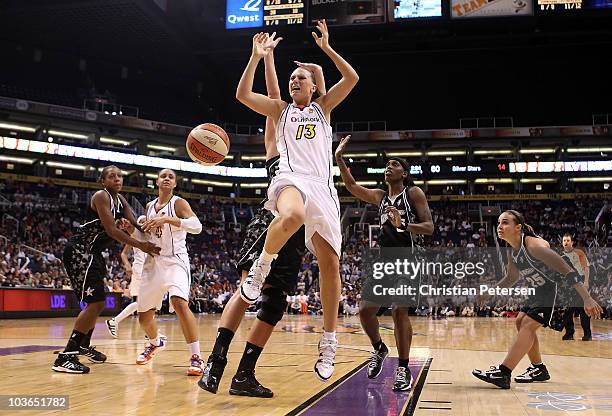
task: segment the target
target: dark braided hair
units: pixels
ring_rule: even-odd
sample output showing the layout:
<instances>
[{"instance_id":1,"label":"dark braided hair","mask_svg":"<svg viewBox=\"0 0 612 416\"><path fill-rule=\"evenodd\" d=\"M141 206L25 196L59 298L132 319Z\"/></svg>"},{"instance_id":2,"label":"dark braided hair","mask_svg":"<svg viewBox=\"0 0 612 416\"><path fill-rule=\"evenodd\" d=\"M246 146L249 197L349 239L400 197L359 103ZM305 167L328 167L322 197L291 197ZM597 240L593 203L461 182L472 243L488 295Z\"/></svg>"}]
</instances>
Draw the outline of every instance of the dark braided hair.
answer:
<instances>
[{"instance_id":1,"label":"dark braided hair","mask_svg":"<svg viewBox=\"0 0 612 416\"><path fill-rule=\"evenodd\" d=\"M535 232L532 226L530 225L525 222L525 217L519 212L515 210L506 210L505 212L510 214L514 216L515 218L516 223L521 225L521 229L522 233L528 236L539 238L541 238Z\"/></svg>"}]
</instances>

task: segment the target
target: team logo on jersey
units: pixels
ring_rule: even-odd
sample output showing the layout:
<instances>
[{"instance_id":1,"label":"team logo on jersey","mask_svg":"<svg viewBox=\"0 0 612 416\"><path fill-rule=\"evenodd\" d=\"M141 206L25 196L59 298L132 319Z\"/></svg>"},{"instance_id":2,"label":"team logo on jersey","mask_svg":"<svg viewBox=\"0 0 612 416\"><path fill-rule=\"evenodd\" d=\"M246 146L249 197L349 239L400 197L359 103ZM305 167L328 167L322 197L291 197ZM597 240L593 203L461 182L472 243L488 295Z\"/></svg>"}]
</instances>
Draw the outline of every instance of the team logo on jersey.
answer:
<instances>
[{"instance_id":1,"label":"team logo on jersey","mask_svg":"<svg viewBox=\"0 0 612 416\"><path fill-rule=\"evenodd\" d=\"M162 236L162 229L161 227L157 227L155 231L155 236L156 234L157 238L161 238Z\"/></svg>"}]
</instances>

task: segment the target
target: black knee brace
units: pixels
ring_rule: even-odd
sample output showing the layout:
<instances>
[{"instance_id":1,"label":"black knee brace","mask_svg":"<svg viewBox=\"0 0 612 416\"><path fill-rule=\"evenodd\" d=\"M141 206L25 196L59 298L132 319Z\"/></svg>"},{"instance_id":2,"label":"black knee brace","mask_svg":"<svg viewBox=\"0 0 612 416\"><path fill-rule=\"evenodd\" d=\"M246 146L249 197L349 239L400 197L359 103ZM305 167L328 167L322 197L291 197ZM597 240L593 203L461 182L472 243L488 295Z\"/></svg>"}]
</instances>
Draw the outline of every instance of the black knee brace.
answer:
<instances>
[{"instance_id":1,"label":"black knee brace","mask_svg":"<svg viewBox=\"0 0 612 416\"><path fill-rule=\"evenodd\" d=\"M287 307L286 294L282 289L274 287L269 287L262 290L262 300L261 307L257 315L258 319L270 325L275 326L281 319Z\"/></svg>"}]
</instances>

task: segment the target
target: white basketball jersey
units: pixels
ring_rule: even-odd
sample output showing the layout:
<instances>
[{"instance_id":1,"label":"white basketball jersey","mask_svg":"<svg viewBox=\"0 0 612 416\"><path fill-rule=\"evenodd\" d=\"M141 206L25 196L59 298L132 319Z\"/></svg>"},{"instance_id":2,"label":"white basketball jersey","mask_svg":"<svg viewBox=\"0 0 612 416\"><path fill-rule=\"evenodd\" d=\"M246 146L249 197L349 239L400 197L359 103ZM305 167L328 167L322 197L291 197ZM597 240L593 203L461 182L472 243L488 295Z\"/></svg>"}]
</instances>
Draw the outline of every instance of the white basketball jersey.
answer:
<instances>
[{"instance_id":1,"label":"white basketball jersey","mask_svg":"<svg viewBox=\"0 0 612 416\"><path fill-rule=\"evenodd\" d=\"M313 102L301 110L293 104L289 104L282 113L277 123L276 134L277 147L280 154L279 174L291 172L320 178L333 183L332 168L333 164L332 151L332 129L327 121L319 104Z\"/></svg>"},{"instance_id":2,"label":"white basketball jersey","mask_svg":"<svg viewBox=\"0 0 612 416\"><path fill-rule=\"evenodd\" d=\"M157 246L161 248L160 256L173 256L177 254L187 254L186 241L186 232L169 224L165 224L150 231L148 236L148 240ZM148 206L146 216L148 220L163 216L168 216L178 218L175 209L175 204L179 197L174 195L169 202L158 211L155 208L158 198L152 201Z\"/></svg>"},{"instance_id":3,"label":"white basketball jersey","mask_svg":"<svg viewBox=\"0 0 612 416\"><path fill-rule=\"evenodd\" d=\"M133 249L133 256L132 269L137 271L138 276L139 278L146 258L146 253L136 247L132 247ZM137 229L136 229L132 237L139 241L146 241L147 237L144 233Z\"/></svg>"}]
</instances>

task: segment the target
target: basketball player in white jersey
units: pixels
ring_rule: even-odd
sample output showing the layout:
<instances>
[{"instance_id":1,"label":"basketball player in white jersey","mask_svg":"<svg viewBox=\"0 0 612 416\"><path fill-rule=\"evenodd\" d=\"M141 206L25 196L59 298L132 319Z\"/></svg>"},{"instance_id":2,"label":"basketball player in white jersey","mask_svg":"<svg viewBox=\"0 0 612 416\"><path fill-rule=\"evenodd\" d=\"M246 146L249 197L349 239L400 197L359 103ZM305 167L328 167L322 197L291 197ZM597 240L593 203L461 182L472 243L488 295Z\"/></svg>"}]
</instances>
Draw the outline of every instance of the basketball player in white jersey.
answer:
<instances>
[{"instance_id":1,"label":"basketball player in white jersey","mask_svg":"<svg viewBox=\"0 0 612 416\"><path fill-rule=\"evenodd\" d=\"M320 288L324 317L324 333L319 345L319 358L314 369L317 376L324 381L328 380L333 374L337 342L335 333L341 285L339 267L341 248L340 207L336 190L333 183L332 130L330 124L331 111L345 99L358 81L359 77L353 68L330 47L327 25L324 20L316 23L321 36L313 32L313 38L322 51L331 58L342 76L341 80L324 95L313 101L313 95L317 88L311 73L300 67L292 72L288 87L292 99L290 103L253 92L253 79L258 63L269 51L264 46L269 34L260 33L254 36L252 55L238 85L236 95L238 100L253 110L276 120L276 140L280 158L279 170L269 186L268 197L265 207L275 213L276 217L269 226L264 248L241 286L241 296L247 303L254 303L260 295L265 279L270 271L272 261L287 241L301 226L305 224L305 244L317 257L320 270Z\"/></svg>"},{"instance_id":2,"label":"basketball player in white jersey","mask_svg":"<svg viewBox=\"0 0 612 416\"><path fill-rule=\"evenodd\" d=\"M159 337L155 317L155 310L160 308L164 294L169 292L171 306L175 310L191 354L190 364L187 375L201 376L203 365L200 349L196 320L188 305L191 281L189 260L186 244L187 233L198 234L202 231L202 225L187 201L173 194L177 181L175 171L168 169L164 169L159 172L156 182L158 189L158 197L146 205L146 220L142 228L147 235L148 240L161 247L160 255L156 257L147 256L144 264L138 301L139 321L149 340L145 349L138 357L136 362L141 365L149 363L157 352L165 348L165 341Z\"/></svg>"},{"instance_id":3,"label":"basketball player in white jersey","mask_svg":"<svg viewBox=\"0 0 612 416\"><path fill-rule=\"evenodd\" d=\"M142 270L146 257L146 253L136 247L126 244L121 253L122 262L126 271L130 276L129 294L132 298L133 302L127 306L115 317L105 321L108 331L113 338L118 338L118 326L120 322L137 311L137 301L142 274ZM147 241L146 235L127 221L124 222L125 231L133 238L139 241ZM137 218L137 225L142 226L146 220L146 216L142 215ZM128 255L131 248L133 253L133 262L130 264ZM165 340L166 336L160 333L160 337Z\"/></svg>"},{"instance_id":4,"label":"basketball player in white jersey","mask_svg":"<svg viewBox=\"0 0 612 416\"><path fill-rule=\"evenodd\" d=\"M273 263L262 290L262 300L256 319L248 333L243 354L230 386L230 394L254 397L269 398L273 396L273 391L262 385L255 377L255 370L258 360L276 325L282 318L287 308L287 294L295 291L305 248L304 225L288 241L280 251L278 259ZM225 307L221 316L215 342L199 385L202 389L216 394L227 362L227 354L231 342L250 304L244 301L237 290ZM247 227L236 266L243 282L254 262L260 256L268 227L274 216L261 204ZM264 137L268 183L277 173L280 156L276 144L275 121L267 116ZM272 51L264 58L267 95L272 98L280 98L281 94L274 62L274 50L282 38L276 38L273 32L265 46ZM324 95L326 91L322 68L316 64L295 63L313 73L319 94Z\"/></svg>"}]
</instances>

